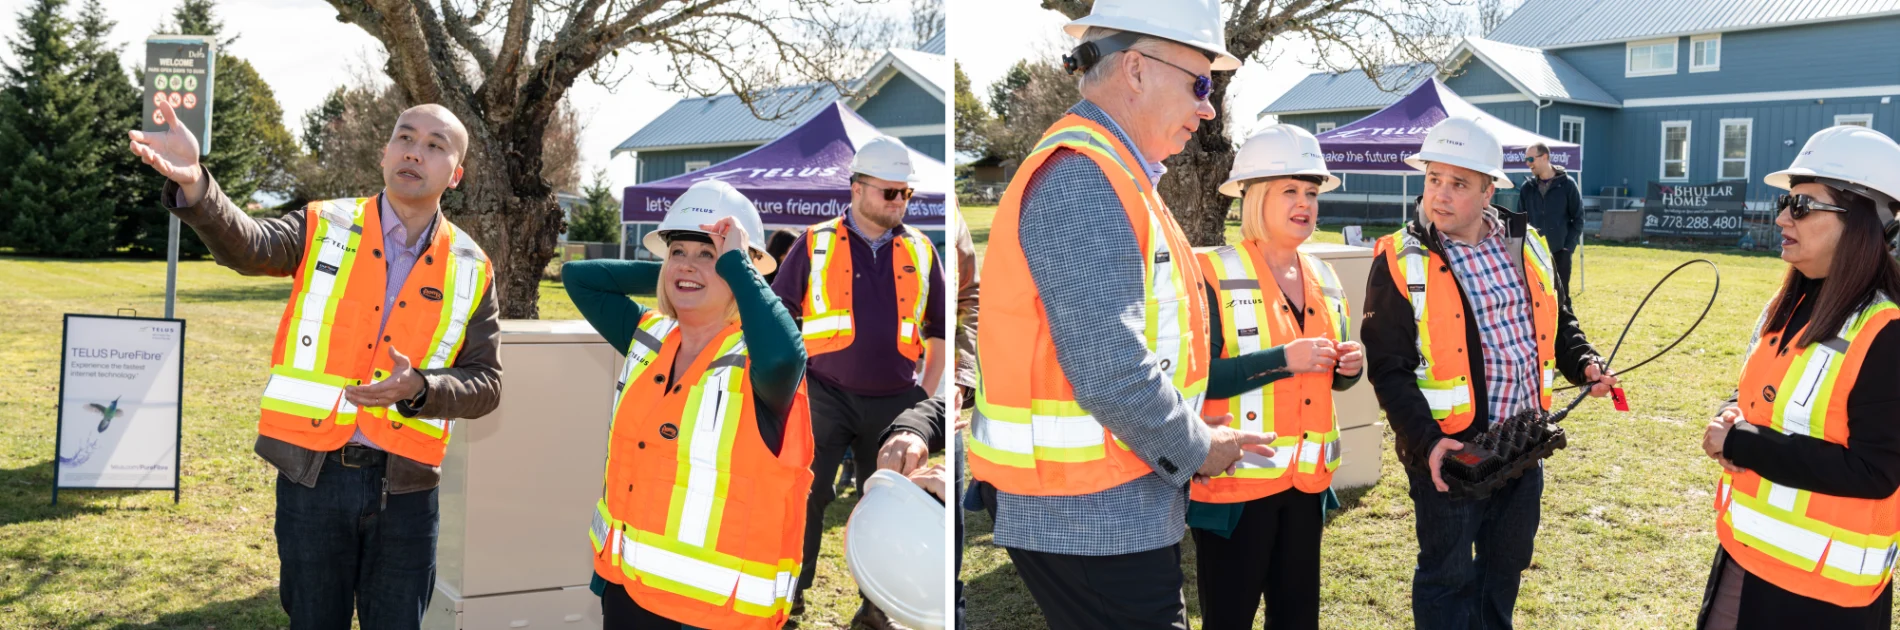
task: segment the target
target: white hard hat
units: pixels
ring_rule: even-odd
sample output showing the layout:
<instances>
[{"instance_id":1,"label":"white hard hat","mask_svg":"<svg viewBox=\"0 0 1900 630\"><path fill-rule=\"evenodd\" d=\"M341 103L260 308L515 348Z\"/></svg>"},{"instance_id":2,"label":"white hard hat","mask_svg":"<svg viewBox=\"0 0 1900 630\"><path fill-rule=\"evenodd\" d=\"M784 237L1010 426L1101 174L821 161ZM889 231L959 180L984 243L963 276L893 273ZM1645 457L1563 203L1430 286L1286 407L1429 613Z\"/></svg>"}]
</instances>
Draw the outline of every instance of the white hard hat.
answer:
<instances>
[{"instance_id":1,"label":"white hard hat","mask_svg":"<svg viewBox=\"0 0 1900 630\"><path fill-rule=\"evenodd\" d=\"M1340 180L1328 171L1318 140L1303 128L1289 124L1281 123L1264 128L1248 138L1237 152L1228 180L1218 189L1221 193L1233 197L1243 197L1243 186L1250 181L1272 177L1301 175L1322 177L1325 181L1319 185L1319 192L1331 191L1339 186Z\"/></svg>"},{"instance_id":2,"label":"white hard hat","mask_svg":"<svg viewBox=\"0 0 1900 630\"><path fill-rule=\"evenodd\" d=\"M1886 135L1864 127L1845 125L1824 129L1811 136L1788 169L1768 174L1763 182L1779 189L1791 189L1791 177L1811 177L1829 180L1824 184L1854 192L1873 199L1879 211L1882 225L1892 222L1894 215L1890 205L1900 198L1900 145Z\"/></svg>"},{"instance_id":3,"label":"white hard hat","mask_svg":"<svg viewBox=\"0 0 1900 630\"><path fill-rule=\"evenodd\" d=\"M761 218L755 206L741 193L730 184L720 180L705 180L693 184L673 202L659 226L643 238L643 244L650 252L664 260L667 256L666 234L674 231L704 233L701 224L710 224L729 216L735 217L740 227L746 231L754 265L760 274L771 274L776 268L776 261L764 247L765 237Z\"/></svg>"},{"instance_id":4,"label":"white hard hat","mask_svg":"<svg viewBox=\"0 0 1900 630\"><path fill-rule=\"evenodd\" d=\"M917 630L941 630L946 624L945 585L946 578L944 506L904 476L887 469L879 469L865 482L863 498L858 502L846 524L844 547L846 564L857 585L868 599L895 621Z\"/></svg>"},{"instance_id":5,"label":"white hard hat","mask_svg":"<svg viewBox=\"0 0 1900 630\"><path fill-rule=\"evenodd\" d=\"M1148 35L1172 41L1197 49L1214 56L1211 69L1217 71L1237 70L1243 63L1226 50L1220 0L1096 0L1089 15L1065 25L1065 32L1080 40L1091 26Z\"/></svg>"},{"instance_id":6,"label":"white hard hat","mask_svg":"<svg viewBox=\"0 0 1900 630\"><path fill-rule=\"evenodd\" d=\"M1427 163L1437 162L1468 169L1491 176L1498 188L1512 188L1513 184L1503 169L1501 144L1492 134L1479 125L1476 119L1465 117L1451 117L1440 122L1429 131L1418 154L1405 158L1406 163L1422 172L1427 170Z\"/></svg>"},{"instance_id":7,"label":"white hard hat","mask_svg":"<svg viewBox=\"0 0 1900 630\"><path fill-rule=\"evenodd\" d=\"M889 136L880 136L870 140L858 148L849 169L854 173L891 181L906 182L914 182L916 178L912 162L910 149L899 140Z\"/></svg>"}]
</instances>

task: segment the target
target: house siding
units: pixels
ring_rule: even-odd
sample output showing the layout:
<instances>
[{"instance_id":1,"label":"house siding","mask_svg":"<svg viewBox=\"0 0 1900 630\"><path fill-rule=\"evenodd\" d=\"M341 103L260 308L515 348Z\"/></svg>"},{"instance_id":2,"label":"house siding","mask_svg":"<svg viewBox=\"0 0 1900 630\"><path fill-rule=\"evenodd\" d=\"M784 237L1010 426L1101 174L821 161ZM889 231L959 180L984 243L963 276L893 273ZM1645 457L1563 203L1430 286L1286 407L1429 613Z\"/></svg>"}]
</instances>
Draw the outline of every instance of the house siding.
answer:
<instances>
[{"instance_id":1,"label":"house siding","mask_svg":"<svg viewBox=\"0 0 1900 630\"><path fill-rule=\"evenodd\" d=\"M1619 43L1553 51L1598 85L1623 100L1752 92L1799 90L1900 84L1900 16L1725 33L1723 33L1718 72L1690 72L1690 37L1678 37L1677 70L1673 75L1625 77L1625 43Z\"/></svg>"}]
</instances>

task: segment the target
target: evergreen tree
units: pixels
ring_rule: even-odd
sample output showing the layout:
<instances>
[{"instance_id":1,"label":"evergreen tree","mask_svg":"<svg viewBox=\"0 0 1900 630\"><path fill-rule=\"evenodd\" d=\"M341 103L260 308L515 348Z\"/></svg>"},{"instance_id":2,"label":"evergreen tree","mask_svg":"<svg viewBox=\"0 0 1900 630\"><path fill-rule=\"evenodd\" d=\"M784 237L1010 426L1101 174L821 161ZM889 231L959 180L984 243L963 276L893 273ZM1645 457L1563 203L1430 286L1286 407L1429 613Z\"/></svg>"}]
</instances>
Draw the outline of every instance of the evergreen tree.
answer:
<instances>
[{"instance_id":1,"label":"evergreen tree","mask_svg":"<svg viewBox=\"0 0 1900 630\"><path fill-rule=\"evenodd\" d=\"M0 220L7 243L26 253L60 256L100 256L111 250L114 227L110 172L105 156L113 147L96 134L102 113L95 102L95 88L85 80L91 70L87 50L101 47L96 23L88 25L92 38L63 13L67 0L37 0L18 16L18 33L10 42L16 64L4 65L5 88L0 90L0 165Z\"/></svg>"},{"instance_id":2,"label":"evergreen tree","mask_svg":"<svg viewBox=\"0 0 1900 630\"><path fill-rule=\"evenodd\" d=\"M569 226L568 237L570 241L614 243L619 243L620 223L619 216L620 204L612 195L611 188L604 171L597 171L592 183L583 190L585 201L575 209Z\"/></svg>"},{"instance_id":3,"label":"evergreen tree","mask_svg":"<svg viewBox=\"0 0 1900 630\"><path fill-rule=\"evenodd\" d=\"M93 100L99 112L93 131L94 135L103 140L106 150L102 157L106 182L105 199L113 206L116 231L113 241L114 248L135 245L139 236L138 216L141 210L149 212L158 209L157 199L165 180L123 147L126 131L140 128L143 104L141 91L129 76L122 64L123 47L110 44L110 31L117 24L108 17L100 0L86 0L76 26L80 35L78 48L82 58L80 71L81 81L93 87ZM165 235L159 234L161 246Z\"/></svg>"}]
</instances>

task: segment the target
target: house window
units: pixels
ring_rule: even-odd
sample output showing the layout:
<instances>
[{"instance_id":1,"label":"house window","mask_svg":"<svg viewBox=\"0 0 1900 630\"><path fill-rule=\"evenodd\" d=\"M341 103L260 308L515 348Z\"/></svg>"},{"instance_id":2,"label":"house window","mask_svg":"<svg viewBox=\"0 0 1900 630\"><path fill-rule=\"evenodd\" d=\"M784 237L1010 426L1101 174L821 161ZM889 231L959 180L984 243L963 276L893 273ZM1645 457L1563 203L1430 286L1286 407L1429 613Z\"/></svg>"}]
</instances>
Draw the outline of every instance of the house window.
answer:
<instances>
[{"instance_id":1,"label":"house window","mask_svg":"<svg viewBox=\"0 0 1900 630\"><path fill-rule=\"evenodd\" d=\"M1666 121L1662 123L1661 172L1659 179L1663 181L1685 181L1688 177L1688 158L1690 147L1690 133L1691 125L1689 121Z\"/></svg>"},{"instance_id":2,"label":"house window","mask_svg":"<svg viewBox=\"0 0 1900 630\"><path fill-rule=\"evenodd\" d=\"M691 160L684 163L684 172L689 173L708 168L711 164L711 161L701 160Z\"/></svg>"},{"instance_id":3,"label":"house window","mask_svg":"<svg viewBox=\"0 0 1900 630\"><path fill-rule=\"evenodd\" d=\"M1834 116L1834 125L1853 125L1871 128L1874 114L1868 113L1863 114L1843 114Z\"/></svg>"},{"instance_id":4,"label":"house window","mask_svg":"<svg viewBox=\"0 0 1900 630\"><path fill-rule=\"evenodd\" d=\"M1691 38L1691 55L1690 72L1711 72L1719 70L1721 57L1721 34L1697 36Z\"/></svg>"},{"instance_id":5,"label":"house window","mask_svg":"<svg viewBox=\"0 0 1900 630\"><path fill-rule=\"evenodd\" d=\"M1575 144L1579 146L1579 161L1584 156L1585 119L1577 116L1560 116L1559 139L1564 142ZM1573 169L1580 169L1581 163L1569 167Z\"/></svg>"},{"instance_id":6,"label":"house window","mask_svg":"<svg viewBox=\"0 0 1900 630\"><path fill-rule=\"evenodd\" d=\"M1718 178L1726 180L1744 180L1748 178L1751 139L1752 141L1752 119L1722 119L1721 124L1721 133Z\"/></svg>"},{"instance_id":7,"label":"house window","mask_svg":"<svg viewBox=\"0 0 1900 630\"><path fill-rule=\"evenodd\" d=\"M1315 127L1315 133L1323 133L1335 129L1338 125L1334 122L1318 122Z\"/></svg>"},{"instance_id":8,"label":"house window","mask_svg":"<svg viewBox=\"0 0 1900 630\"><path fill-rule=\"evenodd\" d=\"M1626 77L1632 77L1676 74L1676 65L1677 41L1673 38L1668 39L1626 43Z\"/></svg>"}]
</instances>

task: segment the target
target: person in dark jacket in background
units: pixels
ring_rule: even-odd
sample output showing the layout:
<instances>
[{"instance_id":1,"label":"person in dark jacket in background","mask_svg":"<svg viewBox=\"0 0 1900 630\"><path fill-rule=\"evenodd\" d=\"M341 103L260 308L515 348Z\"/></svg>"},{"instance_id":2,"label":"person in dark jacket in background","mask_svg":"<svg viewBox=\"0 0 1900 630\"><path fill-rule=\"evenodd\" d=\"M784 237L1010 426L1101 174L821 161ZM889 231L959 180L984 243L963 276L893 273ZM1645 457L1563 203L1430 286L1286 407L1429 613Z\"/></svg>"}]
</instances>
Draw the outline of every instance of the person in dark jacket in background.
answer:
<instances>
[{"instance_id":1,"label":"person in dark jacket in background","mask_svg":"<svg viewBox=\"0 0 1900 630\"><path fill-rule=\"evenodd\" d=\"M1524 160L1533 173L1519 188L1517 213L1528 215L1529 223L1544 235L1551 247L1554 266L1561 279L1559 294L1565 305L1570 301L1568 287L1571 283L1572 256L1580 243L1584 227L1584 213L1579 185L1563 168L1552 163L1548 147L1541 142L1526 148Z\"/></svg>"}]
</instances>

